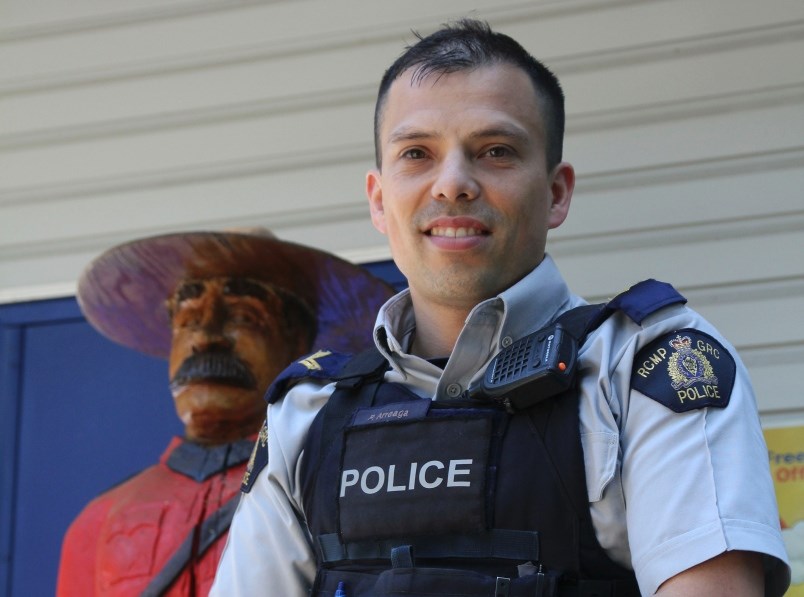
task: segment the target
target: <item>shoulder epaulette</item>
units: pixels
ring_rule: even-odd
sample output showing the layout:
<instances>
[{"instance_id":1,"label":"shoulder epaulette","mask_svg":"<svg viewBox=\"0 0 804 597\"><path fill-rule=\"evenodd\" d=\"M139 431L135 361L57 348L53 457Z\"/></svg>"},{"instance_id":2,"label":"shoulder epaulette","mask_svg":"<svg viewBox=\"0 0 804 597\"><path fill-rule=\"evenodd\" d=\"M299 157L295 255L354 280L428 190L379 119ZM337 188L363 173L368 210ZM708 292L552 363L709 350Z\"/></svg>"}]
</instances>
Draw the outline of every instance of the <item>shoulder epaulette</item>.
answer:
<instances>
[{"instance_id":1,"label":"shoulder epaulette","mask_svg":"<svg viewBox=\"0 0 804 597\"><path fill-rule=\"evenodd\" d=\"M648 279L636 284L624 292L618 295L608 303L608 309L613 310L620 310L636 323L640 325L646 317L666 306L678 303L686 303L687 299L683 296L670 284L652 279Z\"/></svg>"},{"instance_id":2,"label":"shoulder epaulette","mask_svg":"<svg viewBox=\"0 0 804 597\"><path fill-rule=\"evenodd\" d=\"M275 402L285 394L290 385L303 379L333 380L338 374L346 363L353 357L349 354L325 350L318 350L292 363L276 377L266 393L265 400L270 404Z\"/></svg>"}]
</instances>

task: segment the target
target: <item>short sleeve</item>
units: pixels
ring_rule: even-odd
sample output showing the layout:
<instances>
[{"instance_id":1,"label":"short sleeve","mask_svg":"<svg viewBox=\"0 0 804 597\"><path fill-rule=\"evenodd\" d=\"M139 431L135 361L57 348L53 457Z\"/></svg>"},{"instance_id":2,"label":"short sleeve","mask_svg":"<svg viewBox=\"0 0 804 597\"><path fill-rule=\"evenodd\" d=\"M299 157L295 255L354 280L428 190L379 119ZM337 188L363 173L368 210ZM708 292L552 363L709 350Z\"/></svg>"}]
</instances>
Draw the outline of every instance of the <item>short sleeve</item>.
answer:
<instances>
[{"instance_id":1,"label":"short sleeve","mask_svg":"<svg viewBox=\"0 0 804 597\"><path fill-rule=\"evenodd\" d=\"M769 587L785 584L785 576L789 574L768 460L753 391L747 371L732 346L705 320L686 307L673 307L650 317L640 326L616 316L598 336L596 353L609 359L598 372L595 388L598 394L590 399L599 411L607 410L619 433L619 475L615 476L621 487L626 532L631 562L643 594L653 594L666 579L727 550L747 550L766 554ZM656 371L648 382L634 383L634 370L646 366ZM604 528L609 522L600 525L599 536L617 537L616 531ZM611 508L605 496L598 508ZM595 418L582 412L582 421ZM726 351L714 358L712 350Z\"/></svg>"},{"instance_id":2,"label":"short sleeve","mask_svg":"<svg viewBox=\"0 0 804 597\"><path fill-rule=\"evenodd\" d=\"M267 462L250 482L249 492L243 493L233 520L210 595L232 597L264 594L268 586L272 594L301 597L308 594L315 575L315 558L306 527L301 516L301 498L297 478L297 469L302 456L302 449L310 424L333 390L333 384L323 385L311 382L296 385L283 397L268 407L266 432L267 438Z\"/></svg>"}]
</instances>

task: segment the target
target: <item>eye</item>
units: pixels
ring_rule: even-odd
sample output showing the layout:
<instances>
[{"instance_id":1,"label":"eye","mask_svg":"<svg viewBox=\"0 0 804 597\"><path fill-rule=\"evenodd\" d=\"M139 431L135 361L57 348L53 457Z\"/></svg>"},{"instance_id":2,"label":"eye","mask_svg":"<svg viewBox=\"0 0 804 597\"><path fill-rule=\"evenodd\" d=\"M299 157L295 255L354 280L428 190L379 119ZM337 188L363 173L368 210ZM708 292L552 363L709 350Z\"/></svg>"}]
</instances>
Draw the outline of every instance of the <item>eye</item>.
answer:
<instances>
[{"instance_id":1,"label":"eye","mask_svg":"<svg viewBox=\"0 0 804 597\"><path fill-rule=\"evenodd\" d=\"M175 302L179 304L186 300L198 298L204 291L204 287L203 283L196 281L192 281L182 284L181 286L177 291L175 295Z\"/></svg>"},{"instance_id":2,"label":"eye","mask_svg":"<svg viewBox=\"0 0 804 597\"><path fill-rule=\"evenodd\" d=\"M240 300L228 305L228 313L227 324L232 325L243 325L252 326L260 323L262 319L258 313L258 309L247 300Z\"/></svg>"},{"instance_id":3,"label":"eye","mask_svg":"<svg viewBox=\"0 0 804 597\"><path fill-rule=\"evenodd\" d=\"M512 156L512 151L508 147L504 146L494 146L485 151L485 155L492 158L504 158Z\"/></svg>"},{"instance_id":4,"label":"eye","mask_svg":"<svg viewBox=\"0 0 804 597\"><path fill-rule=\"evenodd\" d=\"M422 149L418 148L412 148L407 150L402 153L402 157L407 159L416 160L424 159L426 157L426 153Z\"/></svg>"}]
</instances>

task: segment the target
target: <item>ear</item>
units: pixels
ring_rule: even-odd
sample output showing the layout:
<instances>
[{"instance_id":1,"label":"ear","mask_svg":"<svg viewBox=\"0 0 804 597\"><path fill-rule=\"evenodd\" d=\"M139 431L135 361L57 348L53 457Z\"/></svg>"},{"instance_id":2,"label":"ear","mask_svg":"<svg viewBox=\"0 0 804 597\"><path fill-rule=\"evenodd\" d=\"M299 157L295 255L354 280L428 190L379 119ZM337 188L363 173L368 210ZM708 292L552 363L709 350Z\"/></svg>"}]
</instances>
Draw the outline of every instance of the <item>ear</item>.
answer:
<instances>
[{"instance_id":1,"label":"ear","mask_svg":"<svg viewBox=\"0 0 804 597\"><path fill-rule=\"evenodd\" d=\"M553 170L550 176L551 204L549 209L548 218L548 229L556 228L562 224L568 215L570 205L575 183L575 177L574 168L568 162L560 162Z\"/></svg>"},{"instance_id":2,"label":"ear","mask_svg":"<svg viewBox=\"0 0 804 597\"><path fill-rule=\"evenodd\" d=\"M384 234L386 233L386 227L383 202L380 171L376 169L371 169L366 176L366 192L369 202L371 219L374 226L378 231Z\"/></svg>"}]
</instances>

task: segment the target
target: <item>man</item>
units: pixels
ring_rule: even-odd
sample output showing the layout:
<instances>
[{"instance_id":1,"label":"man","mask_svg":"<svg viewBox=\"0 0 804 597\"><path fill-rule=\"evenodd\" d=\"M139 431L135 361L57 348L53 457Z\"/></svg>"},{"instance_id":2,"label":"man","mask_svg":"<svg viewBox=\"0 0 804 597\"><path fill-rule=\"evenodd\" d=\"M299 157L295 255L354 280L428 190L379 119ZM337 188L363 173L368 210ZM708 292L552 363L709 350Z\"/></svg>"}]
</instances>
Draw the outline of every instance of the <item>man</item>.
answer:
<instances>
[{"instance_id":1,"label":"man","mask_svg":"<svg viewBox=\"0 0 804 597\"><path fill-rule=\"evenodd\" d=\"M418 41L388 69L380 85L375 114L376 169L368 173L366 186L373 224L388 237L394 259L410 286L381 307L373 333L380 360L364 355L341 368L335 356L319 359L323 372L290 367L269 389L267 465L254 477L238 508L212 591L216 595L475 595L479 596L560 595L782 595L790 578L751 384L732 347L668 285L648 280L615 299L603 310L588 307L569 291L545 248L547 231L563 224L574 188L574 169L562 160L563 94L555 77L511 39L476 21L462 21ZM514 366L504 371L506 348L523 352L534 372L526 384L495 395L495 379L522 377ZM577 365L578 379L564 378Z\"/></svg>"},{"instance_id":2,"label":"man","mask_svg":"<svg viewBox=\"0 0 804 597\"><path fill-rule=\"evenodd\" d=\"M363 270L322 251L278 240L263 229L238 232L191 232L151 237L114 247L93 261L85 270L78 284L78 300L90 324L112 340L151 355L168 358L170 386L178 415L184 425L184 437L173 439L158 463L93 500L71 525L64 540L57 595L208 595L252 449L266 438L263 432L256 438L265 416L263 394L273 379L289 362L320 344L356 350L371 342L366 329L378 306L391 294L390 288Z\"/></svg>"}]
</instances>

